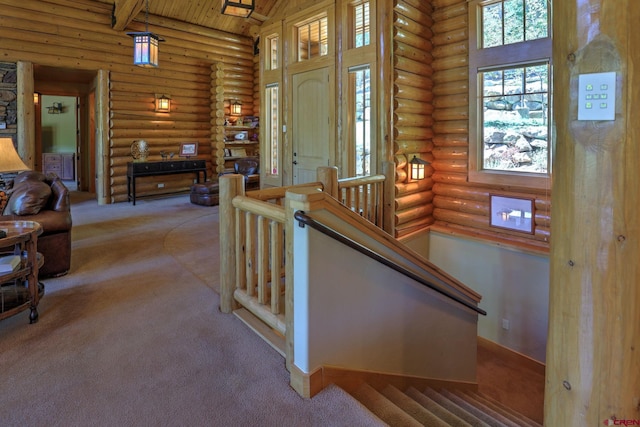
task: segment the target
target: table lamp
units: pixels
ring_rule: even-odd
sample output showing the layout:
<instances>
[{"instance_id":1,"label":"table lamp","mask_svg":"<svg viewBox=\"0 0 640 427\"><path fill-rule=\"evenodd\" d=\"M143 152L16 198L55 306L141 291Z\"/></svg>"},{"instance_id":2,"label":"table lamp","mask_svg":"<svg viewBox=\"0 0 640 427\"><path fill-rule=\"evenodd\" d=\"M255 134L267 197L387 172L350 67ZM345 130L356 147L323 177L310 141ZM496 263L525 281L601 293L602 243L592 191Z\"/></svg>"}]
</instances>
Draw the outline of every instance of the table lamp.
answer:
<instances>
[{"instance_id":1,"label":"table lamp","mask_svg":"<svg viewBox=\"0 0 640 427\"><path fill-rule=\"evenodd\" d=\"M30 169L21 159L16 151L11 138L4 137L0 139L0 188L4 188L4 184L3 173L16 172L22 171Z\"/></svg>"}]
</instances>

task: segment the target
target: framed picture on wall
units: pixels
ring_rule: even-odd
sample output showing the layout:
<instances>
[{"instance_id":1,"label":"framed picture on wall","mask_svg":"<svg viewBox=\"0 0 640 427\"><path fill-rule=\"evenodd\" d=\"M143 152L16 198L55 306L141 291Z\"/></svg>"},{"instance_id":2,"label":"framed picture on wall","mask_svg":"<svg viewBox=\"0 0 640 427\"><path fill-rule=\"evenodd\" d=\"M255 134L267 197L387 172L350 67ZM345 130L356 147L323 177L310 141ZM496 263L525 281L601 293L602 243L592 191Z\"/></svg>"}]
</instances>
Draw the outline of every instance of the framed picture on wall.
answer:
<instances>
[{"instance_id":1,"label":"framed picture on wall","mask_svg":"<svg viewBox=\"0 0 640 427\"><path fill-rule=\"evenodd\" d=\"M185 143L181 143L180 151L178 156L185 157L197 156L198 143L196 142L183 142Z\"/></svg>"},{"instance_id":2,"label":"framed picture on wall","mask_svg":"<svg viewBox=\"0 0 640 427\"><path fill-rule=\"evenodd\" d=\"M534 233L534 199L510 197L498 195L490 195L490 226L501 228L532 234Z\"/></svg>"}]
</instances>

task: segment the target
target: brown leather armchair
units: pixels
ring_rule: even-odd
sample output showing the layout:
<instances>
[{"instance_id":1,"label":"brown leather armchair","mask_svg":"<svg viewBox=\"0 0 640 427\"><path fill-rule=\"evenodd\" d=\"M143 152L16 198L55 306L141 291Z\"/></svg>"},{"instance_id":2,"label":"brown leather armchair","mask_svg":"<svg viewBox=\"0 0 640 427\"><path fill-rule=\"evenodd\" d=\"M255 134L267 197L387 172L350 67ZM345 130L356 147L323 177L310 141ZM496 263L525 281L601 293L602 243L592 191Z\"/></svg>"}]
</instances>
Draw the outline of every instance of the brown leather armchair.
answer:
<instances>
[{"instance_id":1,"label":"brown leather armchair","mask_svg":"<svg viewBox=\"0 0 640 427\"><path fill-rule=\"evenodd\" d=\"M254 157L244 157L236 160L234 164L234 173L243 175L245 183L245 190L254 189L259 187L259 160ZM222 173L222 175L226 173Z\"/></svg>"},{"instance_id":2,"label":"brown leather armchair","mask_svg":"<svg viewBox=\"0 0 640 427\"><path fill-rule=\"evenodd\" d=\"M71 252L71 239L72 219L70 209L70 202L69 191L60 178L54 174L45 175L36 171L27 171L18 174L5 190L8 196L7 203L0 217L0 221L15 220L35 221L41 224L43 231L38 238L38 250L44 257L44 264L39 271L39 277L54 277L66 274L70 270Z\"/></svg>"}]
</instances>

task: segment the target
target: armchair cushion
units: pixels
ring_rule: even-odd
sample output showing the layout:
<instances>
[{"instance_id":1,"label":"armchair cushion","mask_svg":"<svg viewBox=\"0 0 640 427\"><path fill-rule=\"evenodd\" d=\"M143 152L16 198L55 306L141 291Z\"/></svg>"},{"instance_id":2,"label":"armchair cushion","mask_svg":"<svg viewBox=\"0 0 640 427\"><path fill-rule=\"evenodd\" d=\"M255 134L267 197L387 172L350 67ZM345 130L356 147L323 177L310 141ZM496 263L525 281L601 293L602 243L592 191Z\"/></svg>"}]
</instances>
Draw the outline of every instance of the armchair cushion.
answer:
<instances>
[{"instance_id":1,"label":"armchair cushion","mask_svg":"<svg viewBox=\"0 0 640 427\"><path fill-rule=\"evenodd\" d=\"M22 182L22 185L15 187L11 194L4 210L3 215L34 215L39 213L46 205L51 195L51 187L43 181L35 180L30 180Z\"/></svg>"}]
</instances>

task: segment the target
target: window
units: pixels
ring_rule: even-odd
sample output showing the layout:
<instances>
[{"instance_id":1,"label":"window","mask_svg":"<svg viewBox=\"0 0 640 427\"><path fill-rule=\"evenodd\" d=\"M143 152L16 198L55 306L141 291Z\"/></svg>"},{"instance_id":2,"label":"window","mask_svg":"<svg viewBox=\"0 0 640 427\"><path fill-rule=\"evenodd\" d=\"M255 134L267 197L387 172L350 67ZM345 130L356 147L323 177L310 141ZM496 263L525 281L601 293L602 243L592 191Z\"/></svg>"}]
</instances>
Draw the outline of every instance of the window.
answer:
<instances>
[{"instance_id":1,"label":"window","mask_svg":"<svg viewBox=\"0 0 640 427\"><path fill-rule=\"evenodd\" d=\"M342 43L341 92L341 130L339 148L341 153L340 160L341 176L367 176L378 173L377 137L378 133L377 123L371 118L375 118L376 82L375 72L377 65L376 39L370 36L376 32L375 0L343 0L341 4L341 13L340 39Z\"/></svg>"},{"instance_id":2,"label":"window","mask_svg":"<svg viewBox=\"0 0 640 427\"><path fill-rule=\"evenodd\" d=\"M266 42L267 50L265 57L266 62L265 67L268 70L277 70L279 67L279 55L278 48L279 38L276 34L268 37Z\"/></svg>"},{"instance_id":3,"label":"window","mask_svg":"<svg viewBox=\"0 0 640 427\"><path fill-rule=\"evenodd\" d=\"M541 188L547 186L550 170L551 141L550 136L550 75L551 43L549 19L550 15L550 0L474 0L469 9L471 26L470 37L470 147L469 181L520 186L530 188Z\"/></svg>"},{"instance_id":4,"label":"window","mask_svg":"<svg viewBox=\"0 0 640 427\"><path fill-rule=\"evenodd\" d=\"M364 46L368 46L370 43L370 24L369 3L368 1L351 6L351 11L354 33L353 47L358 48Z\"/></svg>"},{"instance_id":5,"label":"window","mask_svg":"<svg viewBox=\"0 0 640 427\"><path fill-rule=\"evenodd\" d=\"M371 101L370 70L369 66L354 67L349 70L349 100L351 101L349 122L352 123L351 129L353 133L352 137L354 142L353 153L355 164L355 176L366 176L371 174L371 123L370 119Z\"/></svg>"},{"instance_id":6,"label":"window","mask_svg":"<svg viewBox=\"0 0 640 427\"><path fill-rule=\"evenodd\" d=\"M267 99L265 101L266 111L264 116L266 120L264 134L266 145L268 152L265 158L267 164L265 174L273 176L277 176L280 174L279 169L279 152L280 148L279 139L279 113L278 109L279 103L279 85L276 83L267 85L265 94Z\"/></svg>"},{"instance_id":7,"label":"window","mask_svg":"<svg viewBox=\"0 0 640 427\"><path fill-rule=\"evenodd\" d=\"M314 21L303 24L297 26L298 61L302 61L307 60L321 56L327 55L328 51L328 22L327 17L323 17L312 20Z\"/></svg>"}]
</instances>

